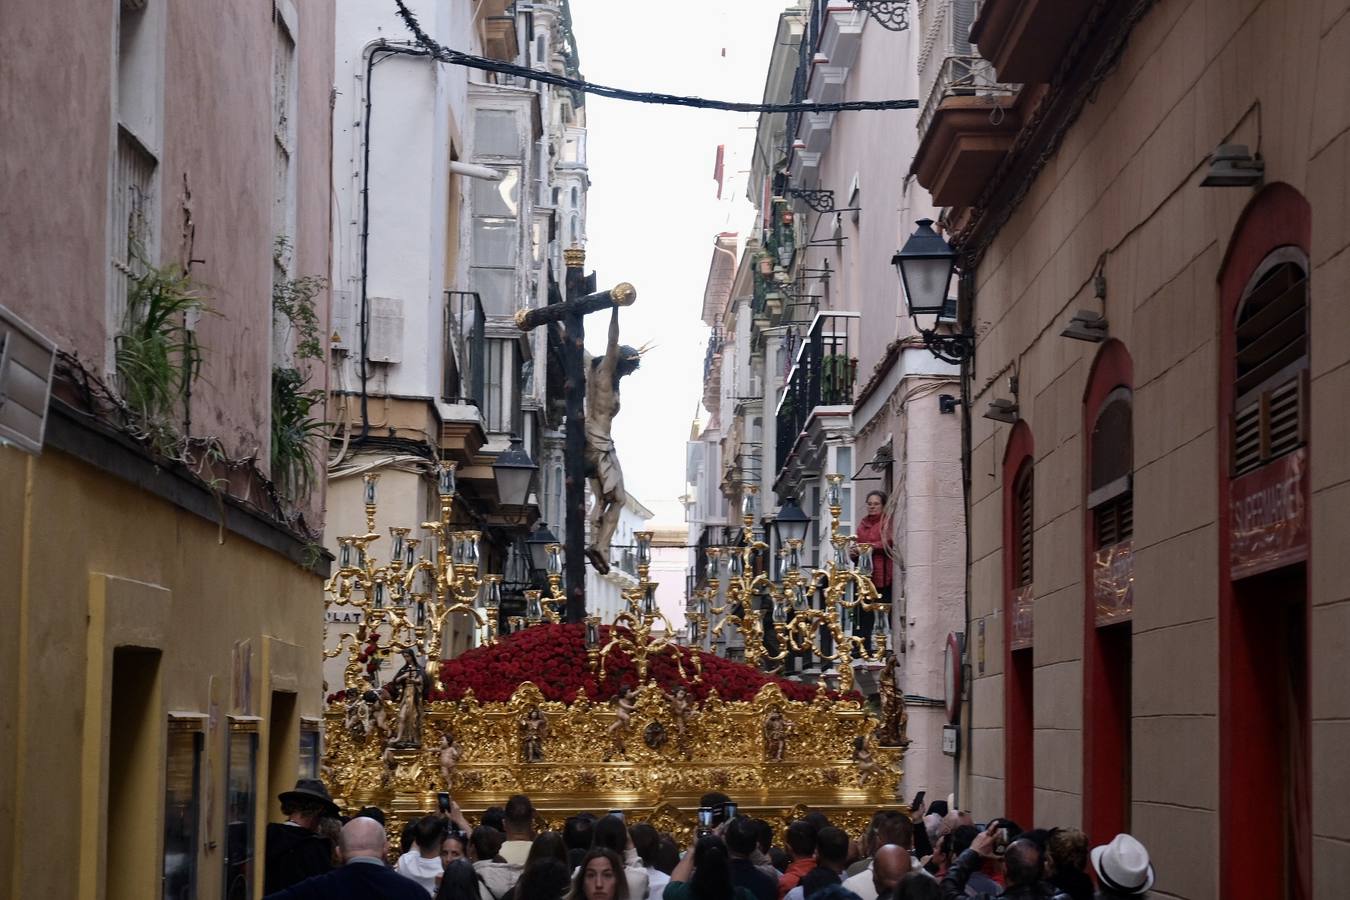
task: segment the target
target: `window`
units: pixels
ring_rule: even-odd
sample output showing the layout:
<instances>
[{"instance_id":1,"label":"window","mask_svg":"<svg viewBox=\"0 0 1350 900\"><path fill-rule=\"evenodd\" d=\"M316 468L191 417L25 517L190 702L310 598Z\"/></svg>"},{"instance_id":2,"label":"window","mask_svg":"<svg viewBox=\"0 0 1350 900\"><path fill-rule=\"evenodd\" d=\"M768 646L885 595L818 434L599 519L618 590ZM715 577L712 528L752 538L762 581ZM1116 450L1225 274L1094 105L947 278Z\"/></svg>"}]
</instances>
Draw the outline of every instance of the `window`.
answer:
<instances>
[{"instance_id":1,"label":"window","mask_svg":"<svg viewBox=\"0 0 1350 900\"><path fill-rule=\"evenodd\" d=\"M509 110L479 109L474 116L474 154L479 157L490 156L503 157L516 160L521 159L524 139L515 114Z\"/></svg>"},{"instance_id":2,"label":"window","mask_svg":"<svg viewBox=\"0 0 1350 900\"><path fill-rule=\"evenodd\" d=\"M1091 437L1091 477L1088 504L1093 514L1095 548L1109 547L1132 539L1132 396L1129 388L1121 387L1111 392L1099 413Z\"/></svg>"},{"instance_id":3,"label":"window","mask_svg":"<svg viewBox=\"0 0 1350 900\"><path fill-rule=\"evenodd\" d=\"M203 737L203 718L187 717L171 717L169 723L165 780L165 801L162 897L166 900L177 900L196 896L198 831L200 807L199 782Z\"/></svg>"},{"instance_id":4,"label":"window","mask_svg":"<svg viewBox=\"0 0 1350 900\"><path fill-rule=\"evenodd\" d=\"M115 334L122 328L127 304L127 275L138 275L144 264L158 260L158 222L159 156L162 140L164 0L147 0L139 3L119 2L117 17L117 69L113 102L115 150L110 180L109 225L109 248L114 271L109 279L107 311L108 359L112 364Z\"/></svg>"},{"instance_id":5,"label":"window","mask_svg":"<svg viewBox=\"0 0 1350 900\"><path fill-rule=\"evenodd\" d=\"M1238 477L1306 444L1308 341L1308 281L1300 262L1277 257L1244 296L1238 308L1235 330L1234 415L1232 474Z\"/></svg>"},{"instance_id":6,"label":"window","mask_svg":"<svg viewBox=\"0 0 1350 900\"><path fill-rule=\"evenodd\" d=\"M485 386L482 412L486 431L498 434L521 433L523 414L520 402L521 390L521 367L518 341L513 338L492 338L487 340L485 356L486 366Z\"/></svg>"},{"instance_id":7,"label":"window","mask_svg":"<svg viewBox=\"0 0 1350 900\"><path fill-rule=\"evenodd\" d=\"M273 236L273 285L280 285L292 276L293 248L296 227L295 148L294 123L298 99L296 42L280 6L273 4L272 104L273 200L272 230ZM283 364L289 359L290 351L286 344L289 327L284 315L274 310L272 352L273 364Z\"/></svg>"},{"instance_id":8,"label":"window","mask_svg":"<svg viewBox=\"0 0 1350 900\"><path fill-rule=\"evenodd\" d=\"M501 169L502 180L495 182L475 178L470 192L473 214L473 236L471 256L472 275L475 289L480 296L486 313L490 315L505 316L514 313L517 304L516 271L520 255L519 194L521 172L517 167Z\"/></svg>"},{"instance_id":9,"label":"window","mask_svg":"<svg viewBox=\"0 0 1350 900\"><path fill-rule=\"evenodd\" d=\"M253 874L255 866L253 835L256 800L256 761L258 745L256 721L231 717L227 746L225 811L226 819L223 868L225 900L249 900L252 896Z\"/></svg>"},{"instance_id":10,"label":"window","mask_svg":"<svg viewBox=\"0 0 1350 900\"><path fill-rule=\"evenodd\" d=\"M299 743L299 756L298 777L303 778L316 779L320 777L321 740L318 720L302 719Z\"/></svg>"}]
</instances>

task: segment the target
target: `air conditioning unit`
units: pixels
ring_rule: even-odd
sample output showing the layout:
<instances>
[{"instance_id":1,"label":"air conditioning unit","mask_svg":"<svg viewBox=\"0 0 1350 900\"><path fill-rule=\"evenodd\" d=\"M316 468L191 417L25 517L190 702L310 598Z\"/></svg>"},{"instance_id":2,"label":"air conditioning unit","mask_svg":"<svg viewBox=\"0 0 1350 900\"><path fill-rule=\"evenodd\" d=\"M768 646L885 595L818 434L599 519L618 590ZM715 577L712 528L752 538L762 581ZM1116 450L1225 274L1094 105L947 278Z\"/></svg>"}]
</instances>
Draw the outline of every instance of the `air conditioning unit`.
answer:
<instances>
[{"instance_id":1,"label":"air conditioning unit","mask_svg":"<svg viewBox=\"0 0 1350 900\"><path fill-rule=\"evenodd\" d=\"M0 444L9 444L32 454L39 454L42 448L56 349L56 345L4 307L0 305Z\"/></svg>"}]
</instances>

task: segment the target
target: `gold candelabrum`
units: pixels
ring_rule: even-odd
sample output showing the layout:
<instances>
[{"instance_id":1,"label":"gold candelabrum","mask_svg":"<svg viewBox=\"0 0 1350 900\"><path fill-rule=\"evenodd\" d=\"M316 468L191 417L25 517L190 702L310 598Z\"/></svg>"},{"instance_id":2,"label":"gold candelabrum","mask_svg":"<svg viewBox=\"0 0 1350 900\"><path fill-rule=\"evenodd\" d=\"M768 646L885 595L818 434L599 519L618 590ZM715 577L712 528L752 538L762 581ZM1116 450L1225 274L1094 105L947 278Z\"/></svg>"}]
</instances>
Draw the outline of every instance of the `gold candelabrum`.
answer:
<instances>
[{"instance_id":1,"label":"gold candelabrum","mask_svg":"<svg viewBox=\"0 0 1350 900\"><path fill-rule=\"evenodd\" d=\"M830 541L834 554L823 569L807 569L802 563L802 540L790 539L779 551L776 581L757 564L768 556L768 544L754 534L756 485L744 487L742 538L739 546L707 548L707 586L694 594L688 615L690 643L699 644L709 635L721 636L727 628L741 633L747 663L758 666L782 662L791 653L808 653L837 665L841 691L853 688L853 658L876 663L886 656L889 628L888 611L872 581L872 545L838 533L842 507L841 474L828 475L827 504L831 514ZM779 650L772 654L765 644L761 597L771 602L771 619ZM875 613L870 650L866 636L852 634L855 617L865 610ZM724 561L727 576L723 605L715 605L722 586ZM812 600L818 592L824 599L819 609Z\"/></svg>"},{"instance_id":2,"label":"gold candelabrum","mask_svg":"<svg viewBox=\"0 0 1350 900\"><path fill-rule=\"evenodd\" d=\"M590 616L585 620L588 661L602 683L605 679L610 655L618 651L626 651L635 665L639 685L648 681L650 659L662 653L669 654L674 660L681 679L687 678L681 644L676 637L672 625L660 610L656 598L658 583L650 580L651 546L653 531L634 532L637 551L638 584L621 594L628 605L626 610L616 615L614 625L625 627L629 633L624 635L616 627L611 630L609 639L601 645L599 616ZM700 657L695 653L690 655L694 681L701 679L702 667ZM654 638L658 621L663 635Z\"/></svg>"},{"instance_id":3,"label":"gold candelabrum","mask_svg":"<svg viewBox=\"0 0 1350 900\"><path fill-rule=\"evenodd\" d=\"M472 621L476 643L495 643L503 577L480 572L479 541L482 533L475 530L452 530L451 522L455 497L455 463L442 461L436 470L440 520L420 523L426 540L411 537L411 527L389 527L392 544L387 562L378 561L372 546L383 537L375 531L378 473L364 474L365 534L339 537L338 568L325 585L329 607L354 606L363 614L356 631L341 633L336 647L325 651L325 659L337 656L346 648L350 654L344 675L346 689L365 687L359 656L373 641L381 658L410 649L429 662L441 658L446 621L454 613L464 614ZM429 665L434 688L440 690L439 666Z\"/></svg>"}]
</instances>

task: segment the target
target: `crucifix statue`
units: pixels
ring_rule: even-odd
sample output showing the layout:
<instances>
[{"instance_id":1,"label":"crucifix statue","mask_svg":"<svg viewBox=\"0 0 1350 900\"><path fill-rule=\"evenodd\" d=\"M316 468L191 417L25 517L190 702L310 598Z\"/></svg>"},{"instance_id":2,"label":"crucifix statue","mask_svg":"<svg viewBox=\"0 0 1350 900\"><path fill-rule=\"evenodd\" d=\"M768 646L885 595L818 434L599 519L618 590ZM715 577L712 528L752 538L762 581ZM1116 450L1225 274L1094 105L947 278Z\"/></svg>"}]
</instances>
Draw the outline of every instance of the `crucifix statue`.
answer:
<instances>
[{"instance_id":1,"label":"crucifix statue","mask_svg":"<svg viewBox=\"0 0 1350 900\"><path fill-rule=\"evenodd\" d=\"M613 417L618 411L618 380L637 367L638 351L618 345L618 307L633 304L637 293L631 284L622 283L607 291L595 292L595 276L584 274L585 251L574 247L565 251L567 300L540 308L517 311L514 321L523 332L557 321L563 324L562 350L566 401L565 460L566 526L564 543L568 622L581 622L585 616L585 561L588 556L599 572L608 572L609 543L626 497L610 431ZM607 309L612 310L606 354L590 360L584 350L584 315ZM588 475L592 481L597 501L592 545L585 549L585 482Z\"/></svg>"}]
</instances>

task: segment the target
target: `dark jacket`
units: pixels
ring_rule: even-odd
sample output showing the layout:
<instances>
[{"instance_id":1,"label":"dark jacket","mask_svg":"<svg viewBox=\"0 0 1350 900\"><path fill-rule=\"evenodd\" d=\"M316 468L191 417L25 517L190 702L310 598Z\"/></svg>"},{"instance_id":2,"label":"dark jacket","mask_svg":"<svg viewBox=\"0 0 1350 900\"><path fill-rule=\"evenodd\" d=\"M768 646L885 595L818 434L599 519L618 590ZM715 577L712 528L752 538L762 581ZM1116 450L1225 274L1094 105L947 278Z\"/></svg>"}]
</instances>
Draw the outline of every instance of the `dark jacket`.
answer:
<instances>
[{"instance_id":1,"label":"dark jacket","mask_svg":"<svg viewBox=\"0 0 1350 900\"><path fill-rule=\"evenodd\" d=\"M742 887L749 891L757 900L777 900L777 880L764 873L749 860L744 858L732 858L729 863L731 876L731 882L734 887Z\"/></svg>"},{"instance_id":2,"label":"dark jacket","mask_svg":"<svg viewBox=\"0 0 1350 900\"><path fill-rule=\"evenodd\" d=\"M828 886L842 884L838 873L828 867L819 865L801 878L800 886L803 890L803 898L808 898L818 891Z\"/></svg>"},{"instance_id":3,"label":"dark jacket","mask_svg":"<svg viewBox=\"0 0 1350 900\"><path fill-rule=\"evenodd\" d=\"M946 900L968 900L965 888L973 873L979 870L982 864L982 858L975 850L967 849L961 853L951 865L946 876L941 881L942 897ZM989 900L994 897L1005 898L1009 900L1050 900L1059 896L1054 886L1043 880L1032 885L1010 886L997 895L987 894L976 894L977 900Z\"/></svg>"},{"instance_id":4,"label":"dark jacket","mask_svg":"<svg viewBox=\"0 0 1350 900\"><path fill-rule=\"evenodd\" d=\"M362 861L353 861L328 873L310 878L277 893L268 895L264 900L428 900L427 891L416 882L397 873L382 863Z\"/></svg>"},{"instance_id":5,"label":"dark jacket","mask_svg":"<svg viewBox=\"0 0 1350 900\"><path fill-rule=\"evenodd\" d=\"M1092 881L1085 871L1071 868L1066 868L1055 873L1050 880L1053 885L1072 900L1094 900L1094 890Z\"/></svg>"},{"instance_id":6,"label":"dark jacket","mask_svg":"<svg viewBox=\"0 0 1350 900\"><path fill-rule=\"evenodd\" d=\"M304 828L289 824L273 822L267 825L265 843L264 894L271 894L311 877L323 874L332 869L332 845L328 839Z\"/></svg>"}]
</instances>

